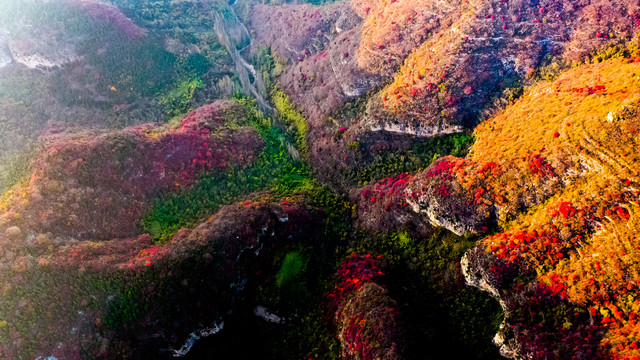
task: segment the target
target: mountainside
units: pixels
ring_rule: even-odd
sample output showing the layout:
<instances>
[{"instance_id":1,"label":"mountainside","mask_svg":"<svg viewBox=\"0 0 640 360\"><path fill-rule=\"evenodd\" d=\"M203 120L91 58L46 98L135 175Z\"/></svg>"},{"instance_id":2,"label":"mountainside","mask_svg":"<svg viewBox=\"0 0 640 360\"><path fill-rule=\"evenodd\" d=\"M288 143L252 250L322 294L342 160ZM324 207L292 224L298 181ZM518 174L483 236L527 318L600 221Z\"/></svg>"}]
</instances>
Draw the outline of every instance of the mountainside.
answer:
<instances>
[{"instance_id":1,"label":"mountainside","mask_svg":"<svg viewBox=\"0 0 640 360\"><path fill-rule=\"evenodd\" d=\"M218 0L0 1L0 358L13 359L358 359L596 359L639 360L640 247L635 240L640 206L640 36L640 5L637 1L403 0L282 1Z\"/></svg>"},{"instance_id":2,"label":"mountainside","mask_svg":"<svg viewBox=\"0 0 640 360\"><path fill-rule=\"evenodd\" d=\"M556 357L567 358L583 352L590 357L630 358L636 355L633 348L635 268L633 239L623 235L632 232L638 194L633 185L636 181L638 115L635 110L639 100L636 93L638 64L633 58L610 60L569 70L553 82L544 82L527 90L523 96L497 116L482 123L473 131L476 141L465 158L443 157L422 172L395 180L392 188L381 182L359 194L363 218L368 222L377 222L372 216L383 217L385 211L408 213L405 209L396 210L398 200L436 226L443 226L458 234L471 233L487 234L499 228L498 233L484 238L464 259L467 280L498 297L507 315L501 342L503 353L534 358Z\"/></svg>"},{"instance_id":3,"label":"mountainside","mask_svg":"<svg viewBox=\"0 0 640 360\"><path fill-rule=\"evenodd\" d=\"M104 239L137 235L140 218L149 210L151 200L164 191L174 191L192 185L201 176L252 163L263 146L263 142L255 131L246 125L246 110L230 101L220 101L197 109L182 120L179 126L171 129L154 124L147 124L119 131L59 133L41 137L41 142L46 144L38 153L32 164L30 180L23 186L17 186L5 194L5 222L16 227L23 227L38 232L48 231L54 234L87 239ZM114 223L113 218L122 219Z\"/></svg>"},{"instance_id":4,"label":"mountainside","mask_svg":"<svg viewBox=\"0 0 640 360\"><path fill-rule=\"evenodd\" d=\"M213 29L198 32L196 36L188 36L188 26L206 27L205 19L212 22L212 9L191 2L150 9L160 13L171 10L177 14L171 20L177 24L161 25L168 15L146 14L155 18L158 24L153 27L124 15L125 9L104 2L67 0L50 2L38 1L3 1L0 5L0 104L0 158L1 164L0 189L4 190L18 180L16 176L4 175L10 172L26 172L21 162L30 156L40 134L51 123L71 129L91 127L117 129L149 122L162 122L183 114L190 109L233 94L238 88L232 80L231 60L220 44Z\"/></svg>"},{"instance_id":5,"label":"mountainside","mask_svg":"<svg viewBox=\"0 0 640 360\"><path fill-rule=\"evenodd\" d=\"M369 2L365 1L339 2L323 6L300 5L256 6L252 9L251 25L259 45L268 45L276 59L284 62L277 84L308 118L311 162L333 175L333 183L353 183L353 172L359 172L377 157L377 144L384 144L383 153L401 151L416 143L416 138L438 136L470 130L493 111L502 98L508 101L518 96L530 77L541 67L546 66L548 72L575 61L585 60L593 51L634 38L637 28L638 4L632 1L579 2L481 1L461 3L399 0ZM354 152L353 143L361 145Z\"/></svg>"}]
</instances>

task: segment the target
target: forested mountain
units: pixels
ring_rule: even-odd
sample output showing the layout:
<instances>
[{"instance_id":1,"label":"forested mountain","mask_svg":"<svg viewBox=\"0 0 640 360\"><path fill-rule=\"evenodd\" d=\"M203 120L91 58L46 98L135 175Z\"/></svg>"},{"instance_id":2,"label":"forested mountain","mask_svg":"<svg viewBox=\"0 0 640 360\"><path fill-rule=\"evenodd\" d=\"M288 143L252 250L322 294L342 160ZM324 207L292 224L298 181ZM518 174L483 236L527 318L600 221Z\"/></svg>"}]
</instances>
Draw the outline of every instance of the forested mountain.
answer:
<instances>
[{"instance_id":1,"label":"forested mountain","mask_svg":"<svg viewBox=\"0 0 640 360\"><path fill-rule=\"evenodd\" d=\"M173 0L0 0L0 359L361 359L639 359L640 249L635 237L640 227L640 137L640 3L629 0L353 0L329 1Z\"/></svg>"}]
</instances>

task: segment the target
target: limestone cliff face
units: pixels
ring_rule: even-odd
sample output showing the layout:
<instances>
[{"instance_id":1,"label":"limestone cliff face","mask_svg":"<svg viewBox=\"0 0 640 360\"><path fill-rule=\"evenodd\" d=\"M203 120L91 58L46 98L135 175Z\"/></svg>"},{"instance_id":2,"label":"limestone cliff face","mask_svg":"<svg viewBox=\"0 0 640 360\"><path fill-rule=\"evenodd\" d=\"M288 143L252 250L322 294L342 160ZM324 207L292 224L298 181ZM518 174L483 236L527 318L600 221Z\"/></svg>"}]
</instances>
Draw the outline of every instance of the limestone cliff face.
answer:
<instances>
[{"instance_id":1,"label":"limestone cliff face","mask_svg":"<svg viewBox=\"0 0 640 360\"><path fill-rule=\"evenodd\" d=\"M473 233L479 233L490 225L494 217L493 208L484 204L479 203L466 192L462 182L454 178L454 170L456 166L452 162L457 160L449 157L445 157L436 161L426 170L414 176L405 191L406 201L416 213L426 216L433 225L444 227L458 235Z\"/></svg>"},{"instance_id":2,"label":"limestone cliff face","mask_svg":"<svg viewBox=\"0 0 640 360\"><path fill-rule=\"evenodd\" d=\"M46 27L40 27L11 32L6 29L0 28L0 68L5 67L12 63L31 69L36 69L45 70L59 67L80 59L76 52L75 47L77 39L66 35L58 29Z\"/></svg>"},{"instance_id":3,"label":"limestone cliff face","mask_svg":"<svg viewBox=\"0 0 640 360\"><path fill-rule=\"evenodd\" d=\"M500 327L493 340L494 344L498 347L501 355L507 358L516 358L517 354L515 348L515 342L513 338L509 337L509 333L508 329L509 325L508 321L510 309L501 297L500 290L487 281L486 269L472 265L470 259L474 256L471 250L463 256L460 262L461 270L467 285L472 286L488 293L493 297L498 300L503 310L505 317Z\"/></svg>"},{"instance_id":4,"label":"limestone cliff face","mask_svg":"<svg viewBox=\"0 0 640 360\"><path fill-rule=\"evenodd\" d=\"M8 45L11 56L17 63L30 69L40 69L44 70L63 66L64 65L79 60L73 44L53 41L43 38L38 39L35 35L26 39L10 40Z\"/></svg>"},{"instance_id":5,"label":"limestone cliff face","mask_svg":"<svg viewBox=\"0 0 640 360\"><path fill-rule=\"evenodd\" d=\"M3 36L1 32L0 33L0 69L9 65L13 62L13 59L11 55L11 52L8 46L7 39Z\"/></svg>"}]
</instances>

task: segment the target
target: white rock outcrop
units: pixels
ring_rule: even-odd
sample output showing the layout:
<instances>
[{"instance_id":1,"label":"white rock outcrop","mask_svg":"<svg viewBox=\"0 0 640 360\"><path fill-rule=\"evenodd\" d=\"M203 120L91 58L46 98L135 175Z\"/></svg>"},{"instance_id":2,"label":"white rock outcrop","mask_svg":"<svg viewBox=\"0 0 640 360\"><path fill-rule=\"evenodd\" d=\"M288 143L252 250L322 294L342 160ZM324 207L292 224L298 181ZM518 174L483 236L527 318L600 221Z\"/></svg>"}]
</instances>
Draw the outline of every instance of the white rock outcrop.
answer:
<instances>
[{"instance_id":1,"label":"white rock outcrop","mask_svg":"<svg viewBox=\"0 0 640 360\"><path fill-rule=\"evenodd\" d=\"M13 61L6 39L4 37L0 36L0 69L5 67L11 64Z\"/></svg>"},{"instance_id":2,"label":"white rock outcrop","mask_svg":"<svg viewBox=\"0 0 640 360\"><path fill-rule=\"evenodd\" d=\"M15 62L32 69L48 69L61 66L79 59L74 47L72 44L68 43L52 41L52 39L40 38L35 38L31 39L17 40L8 40L8 48L11 56Z\"/></svg>"},{"instance_id":3,"label":"white rock outcrop","mask_svg":"<svg viewBox=\"0 0 640 360\"><path fill-rule=\"evenodd\" d=\"M460 263L463 276L467 285L477 288L488 293L494 298L498 300L503 310L505 317L502 322L498 331L494 337L493 342L498 348L501 355L506 358L513 359L518 357L515 347L514 340L507 336L508 329L508 325L507 321L509 316L509 310L504 301L500 296L499 290L491 285L486 279L483 273L482 269L475 269L470 263L470 252L467 252L461 259Z\"/></svg>"}]
</instances>

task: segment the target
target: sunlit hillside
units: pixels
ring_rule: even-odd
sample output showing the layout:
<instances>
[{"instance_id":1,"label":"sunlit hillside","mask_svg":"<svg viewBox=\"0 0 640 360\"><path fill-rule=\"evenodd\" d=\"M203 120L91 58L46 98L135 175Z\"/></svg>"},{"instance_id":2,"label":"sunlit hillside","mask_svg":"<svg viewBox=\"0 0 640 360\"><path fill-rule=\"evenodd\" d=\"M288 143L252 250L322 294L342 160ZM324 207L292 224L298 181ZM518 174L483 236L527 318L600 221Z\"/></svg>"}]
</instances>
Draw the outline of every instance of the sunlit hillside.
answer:
<instances>
[{"instance_id":1,"label":"sunlit hillside","mask_svg":"<svg viewBox=\"0 0 640 360\"><path fill-rule=\"evenodd\" d=\"M0 0L0 359L241 359L372 360L421 359L640 360L640 246L635 239L640 225L640 143L640 4L629 0L556 1L486 0L453 1L401 0L234 0Z\"/></svg>"}]
</instances>

